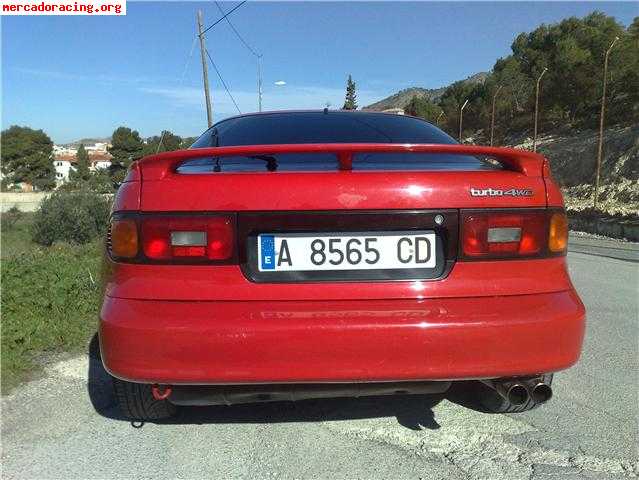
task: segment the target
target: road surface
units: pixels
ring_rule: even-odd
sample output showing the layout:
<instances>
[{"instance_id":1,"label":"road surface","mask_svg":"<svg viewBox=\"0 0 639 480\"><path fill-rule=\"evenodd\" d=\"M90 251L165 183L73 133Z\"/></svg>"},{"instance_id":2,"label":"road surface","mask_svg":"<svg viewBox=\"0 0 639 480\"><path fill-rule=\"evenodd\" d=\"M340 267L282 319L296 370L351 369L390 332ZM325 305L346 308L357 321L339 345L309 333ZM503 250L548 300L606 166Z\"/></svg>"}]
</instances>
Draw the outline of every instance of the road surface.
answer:
<instances>
[{"instance_id":1,"label":"road surface","mask_svg":"<svg viewBox=\"0 0 639 480\"><path fill-rule=\"evenodd\" d=\"M572 237L569 261L572 277L588 311L588 329L582 358L577 366L556 376L553 399L540 409L517 415L490 415L467 408L457 396L329 400L186 409L172 423L132 425L119 416L107 377L95 356L70 357L47 366L45 378L24 385L2 400L2 479L45 478L303 478L524 479L622 479L639 477L638 453L639 385L639 351L638 310L639 269L637 245L608 242L586 237Z\"/></svg>"}]
</instances>

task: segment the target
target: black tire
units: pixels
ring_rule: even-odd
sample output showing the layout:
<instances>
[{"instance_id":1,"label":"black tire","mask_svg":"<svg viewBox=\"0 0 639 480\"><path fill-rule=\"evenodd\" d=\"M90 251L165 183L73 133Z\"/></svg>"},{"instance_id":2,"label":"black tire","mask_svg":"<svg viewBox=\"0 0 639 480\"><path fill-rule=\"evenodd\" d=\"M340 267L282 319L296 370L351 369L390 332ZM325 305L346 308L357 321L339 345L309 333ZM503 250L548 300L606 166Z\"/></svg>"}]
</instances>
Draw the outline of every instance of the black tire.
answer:
<instances>
[{"instance_id":1,"label":"black tire","mask_svg":"<svg viewBox=\"0 0 639 480\"><path fill-rule=\"evenodd\" d=\"M150 384L143 384L128 382L113 377L113 384L117 401L121 411L125 417L131 420L142 421L148 421L166 419L176 414L176 406L165 400L156 400L152 394L152 388Z\"/></svg>"},{"instance_id":2,"label":"black tire","mask_svg":"<svg viewBox=\"0 0 639 480\"><path fill-rule=\"evenodd\" d=\"M531 410L541 405L531 398L530 396L527 402L521 405L515 405L502 397L496 391L480 382L476 382L476 385L478 397L477 397L482 406L490 413L519 413ZM541 376L546 384L551 385L553 378L553 374L548 374Z\"/></svg>"}]
</instances>

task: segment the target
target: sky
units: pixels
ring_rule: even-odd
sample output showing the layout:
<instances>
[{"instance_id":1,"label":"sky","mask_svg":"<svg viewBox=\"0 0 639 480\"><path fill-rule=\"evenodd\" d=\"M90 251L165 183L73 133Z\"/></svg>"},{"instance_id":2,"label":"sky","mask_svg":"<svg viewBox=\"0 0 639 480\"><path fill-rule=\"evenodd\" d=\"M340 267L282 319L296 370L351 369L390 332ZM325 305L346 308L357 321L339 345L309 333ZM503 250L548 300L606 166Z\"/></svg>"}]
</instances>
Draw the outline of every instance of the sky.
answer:
<instances>
[{"instance_id":1,"label":"sky","mask_svg":"<svg viewBox=\"0 0 639 480\"><path fill-rule=\"evenodd\" d=\"M263 55L263 110L338 107L342 107L347 76L351 74L357 85L359 106L364 106L410 86L436 88L492 68L496 59L508 55L515 35L570 16L582 16L599 9L627 26L639 12L638 3L588 2L415 2L247 2L228 17L252 49ZM108 136L121 124L135 129L145 137L167 129L184 136L199 135L206 127L199 46L196 40L196 12L201 8L206 26L222 16L214 2L164 2L128 1L126 16L14 16L1 19L2 57L2 128L16 124L44 130L58 144L82 138ZM240 42L224 20L206 33L207 48L243 114L257 110L257 61L253 54ZM209 65L214 122L238 113L213 68ZM219 2L226 12L239 2Z\"/></svg>"}]
</instances>

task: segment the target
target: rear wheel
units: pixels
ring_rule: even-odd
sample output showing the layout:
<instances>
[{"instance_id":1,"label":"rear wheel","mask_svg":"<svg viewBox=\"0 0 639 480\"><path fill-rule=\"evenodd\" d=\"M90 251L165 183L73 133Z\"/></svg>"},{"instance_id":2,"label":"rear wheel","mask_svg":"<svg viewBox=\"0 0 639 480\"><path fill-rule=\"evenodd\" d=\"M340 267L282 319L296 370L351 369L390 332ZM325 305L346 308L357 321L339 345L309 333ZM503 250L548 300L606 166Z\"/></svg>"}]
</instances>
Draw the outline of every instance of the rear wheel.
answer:
<instances>
[{"instance_id":1,"label":"rear wheel","mask_svg":"<svg viewBox=\"0 0 639 480\"><path fill-rule=\"evenodd\" d=\"M164 419L173 416L176 412L176 406L165 400L157 400L153 397L151 385L128 382L113 377L113 383L116 396L121 412L130 420L146 421Z\"/></svg>"},{"instance_id":2,"label":"rear wheel","mask_svg":"<svg viewBox=\"0 0 639 480\"><path fill-rule=\"evenodd\" d=\"M476 398L479 402L488 412L495 413L518 413L531 410L541 405L529 395L526 402L520 405L516 405L505 399L494 390L480 382L475 382L476 386ZM553 378L553 374L547 374L542 376L543 381L550 386Z\"/></svg>"}]
</instances>

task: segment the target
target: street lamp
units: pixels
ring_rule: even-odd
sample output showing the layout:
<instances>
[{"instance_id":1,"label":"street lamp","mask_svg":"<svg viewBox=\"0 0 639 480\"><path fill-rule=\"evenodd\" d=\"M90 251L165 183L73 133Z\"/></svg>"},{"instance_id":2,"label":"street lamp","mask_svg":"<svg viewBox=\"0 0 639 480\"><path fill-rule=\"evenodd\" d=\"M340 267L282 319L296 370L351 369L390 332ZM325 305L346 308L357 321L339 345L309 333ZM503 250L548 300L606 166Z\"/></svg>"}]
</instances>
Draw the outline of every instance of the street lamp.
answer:
<instances>
[{"instance_id":1,"label":"street lamp","mask_svg":"<svg viewBox=\"0 0 639 480\"><path fill-rule=\"evenodd\" d=\"M538 107L539 97L540 83L542 78L546 72L548 68L544 68L537 80L536 85L535 102L534 125L533 149L533 151L536 152L536 146L538 127Z\"/></svg>"},{"instance_id":2,"label":"street lamp","mask_svg":"<svg viewBox=\"0 0 639 480\"><path fill-rule=\"evenodd\" d=\"M438 115L436 121L436 125L439 125L440 118L441 118L443 114L444 116L444 111L442 110Z\"/></svg>"},{"instance_id":3,"label":"street lamp","mask_svg":"<svg viewBox=\"0 0 639 480\"><path fill-rule=\"evenodd\" d=\"M605 111L606 90L607 84L607 77L608 61L611 51L615 44L620 38L616 36L607 51L605 55L603 80L602 95L600 115L600 122L599 135L598 150L596 166L596 176L594 196L594 209L597 209L600 180L600 172L602 156L603 142L604 117Z\"/></svg>"},{"instance_id":4,"label":"street lamp","mask_svg":"<svg viewBox=\"0 0 639 480\"><path fill-rule=\"evenodd\" d=\"M460 110L459 129L459 142L462 143L462 131L463 115L463 111L464 109L467 105L469 101L467 98Z\"/></svg>"},{"instance_id":5,"label":"street lamp","mask_svg":"<svg viewBox=\"0 0 639 480\"><path fill-rule=\"evenodd\" d=\"M490 138L490 146L493 146L494 130L495 111L496 99L498 94L502 88L502 85L499 85L493 96L492 107L491 119Z\"/></svg>"}]
</instances>

